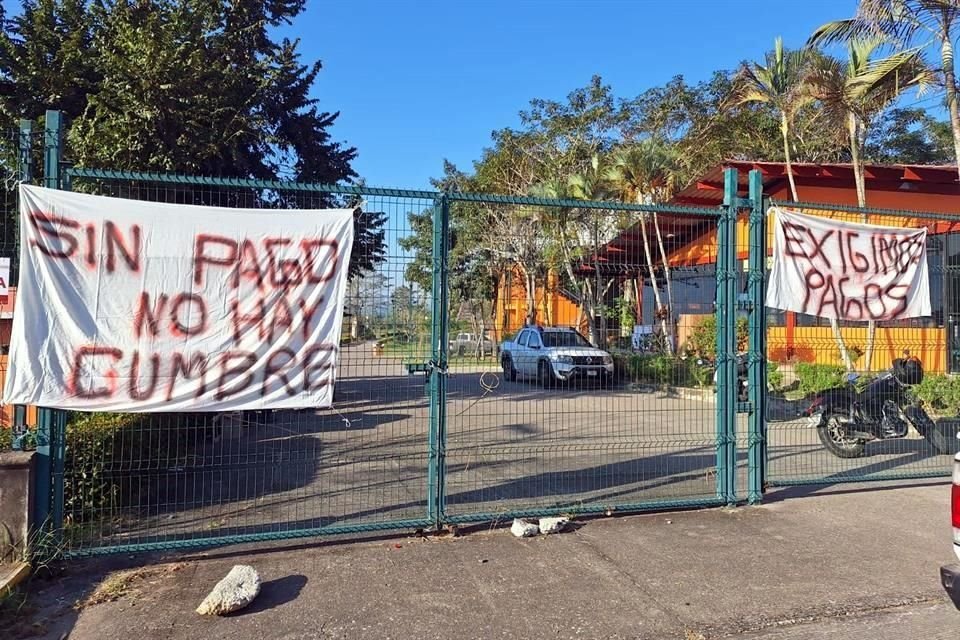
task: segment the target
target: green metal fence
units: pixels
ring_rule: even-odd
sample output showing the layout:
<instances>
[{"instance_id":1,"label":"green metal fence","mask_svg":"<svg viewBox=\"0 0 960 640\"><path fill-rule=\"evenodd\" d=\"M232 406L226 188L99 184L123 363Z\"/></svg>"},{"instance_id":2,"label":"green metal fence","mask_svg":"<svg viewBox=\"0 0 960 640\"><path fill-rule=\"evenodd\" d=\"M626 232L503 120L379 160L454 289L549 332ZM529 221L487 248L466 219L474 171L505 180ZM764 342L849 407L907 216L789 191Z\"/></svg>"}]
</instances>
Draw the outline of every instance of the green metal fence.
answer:
<instances>
[{"instance_id":1,"label":"green metal fence","mask_svg":"<svg viewBox=\"0 0 960 640\"><path fill-rule=\"evenodd\" d=\"M20 142L17 176L49 186L123 198L229 207L308 208L361 204L368 243L353 254L359 268L350 280L333 409L244 414L78 414L42 407L35 430L38 455L37 519L56 531L68 556L506 520L520 516L600 513L761 501L768 486L946 474L947 457L931 453L918 436L870 444L860 459L839 459L825 451L809 421L796 415L809 398L795 384L804 363L830 359L816 326L785 353L784 318L764 306L769 229L760 173L753 170L744 189L735 170L726 171L724 205L710 208L402 190L104 170L67 166L62 159L62 122L51 112L42 131L23 128L8 139ZM934 282L946 289L942 303L952 296L950 235L937 226L930 238ZM889 342L930 349L914 326L882 327ZM3 255L17 256L13 205L4 218ZM906 212L867 211L804 203L804 209L903 217ZM929 329L947 357L948 310ZM749 372L748 396L739 395L737 353L743 353ZM941 217L910 212L911 219L935 220ZM606 377L606 356L613 360L613 374Z\"/></svg>"},{"instance_id":2,"label":"green metal fence","mask_svg":"<svg viewBox=\"0 0 960 640\"><path fill-rule=\"evenodd\" d=\"M928 317L876 323L875 336L871 341L867 323L839 322L841 341L852 361L852 368L845 365L830 321L803 314L768 310L767 357L775 381L767 396L767 469L764 477L768 486L808 485L950 476L952 458L960 443L955 437L960 426L960 397L954 393L958 368L955 314L960 300L954 255L960 250L960 241L955 233L957 218L941 213L856 207L814 202L772 202L768 204L798 210L810 214L884 226L927 228L927 260L933 314ZM891 383L889 390L879 386L891 371L893 360L906 352L920 360L926 373L922 384L903 386ZM828 388L850 389L851 401L825 419L815 412L811 418L803 415ZM870 415L881 415L883 402L894 402L900 409L900 425L892 424L886 438L871 439L851 436L852 432L865 433L876 427ZM838 441L844 449L831 448L823 439ZM853 385L847 382L848 372L858 377Z\"/></svg>"}]
</instances>

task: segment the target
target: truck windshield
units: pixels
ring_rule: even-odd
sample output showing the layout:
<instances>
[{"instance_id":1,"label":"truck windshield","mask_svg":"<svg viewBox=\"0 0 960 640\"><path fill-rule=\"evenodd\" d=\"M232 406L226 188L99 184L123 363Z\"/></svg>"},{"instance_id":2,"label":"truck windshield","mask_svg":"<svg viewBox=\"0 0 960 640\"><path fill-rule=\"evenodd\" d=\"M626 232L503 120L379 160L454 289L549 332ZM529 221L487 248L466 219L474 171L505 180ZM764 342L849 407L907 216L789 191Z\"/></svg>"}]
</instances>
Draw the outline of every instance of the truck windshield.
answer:
<instances>
[{"instance_id":1,"label":"truck windshield","mask_svg":"<svg viewBox=\"0 0 960 640\"><path fill-rule=\"evenodd\" d=\"M590 343L581 335L578 332L572 331L556 331L544 332L542 336L545 347L591 347Z\"/></svg>"}]
</instances>

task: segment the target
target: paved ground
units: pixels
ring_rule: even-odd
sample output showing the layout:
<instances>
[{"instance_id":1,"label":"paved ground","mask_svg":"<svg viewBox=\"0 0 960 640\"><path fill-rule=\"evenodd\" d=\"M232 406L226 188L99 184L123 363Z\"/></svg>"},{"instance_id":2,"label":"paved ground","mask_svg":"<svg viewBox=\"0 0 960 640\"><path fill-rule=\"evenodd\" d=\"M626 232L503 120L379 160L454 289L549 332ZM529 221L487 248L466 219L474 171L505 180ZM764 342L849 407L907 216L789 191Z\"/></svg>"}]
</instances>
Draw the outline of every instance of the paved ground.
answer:
<instances>
[{"instance_id":1,"label":"paved ground","mask_svg":"<svg viewBox=\"0 0 960 640\"><path fill-rule=\"evenodd\" d=\"M84 546L322 527L333 524L378 523L426 516L430 419L422 375L408 376L401 358L373 355L369 344L345 349L334 411L281 413L266 422L226 425L221 438L193 447L188 457L173 467L154 464L149 460L117 460L109 475L124 495L136 495L137 509L116 509L83 531ZM716 494L715 404L646 387L602 389L592 386L542 390L530 381L503 381L493 363L481 364L457 360L448 376L447 511L450 515L491 514L535 506L620 505L650 501L710 498ZM797 406L772 401L770 431L770 480L948 470L949 456L935 456L919 437L869 445L867 457L853 460L836 459L821 447L812 428L794 418ZM746 417L740 416L740 488L746 477Z\"/></svg>"},{"instance_id":2,"label":"paved ground","mask_svg":"<svg viewBox=\"0 0 960 640\"><path fill-rule=\"evenodd\" d=\"M895 488L848 487L812 493L781 490L763 507L585 520L571 533L535 539L516 540L505 529L469 531L457 538L390 537L349 543L301 544L294 547L234 547L199 553L75 562L57 580L35 581L18 631L38 632L42 638L81 640L283 638L636 638L685 640L727 638L872 640L958 637L960 615L947 606L938 583L938 565L951 559L947 485L912 485ZM192 612L211 586L236 563L253 564L265 580L260 598L243 614L221 619L202 618ZM134 574L116 573L119 564L136 568Z\"/></svg>"}]
</instances>

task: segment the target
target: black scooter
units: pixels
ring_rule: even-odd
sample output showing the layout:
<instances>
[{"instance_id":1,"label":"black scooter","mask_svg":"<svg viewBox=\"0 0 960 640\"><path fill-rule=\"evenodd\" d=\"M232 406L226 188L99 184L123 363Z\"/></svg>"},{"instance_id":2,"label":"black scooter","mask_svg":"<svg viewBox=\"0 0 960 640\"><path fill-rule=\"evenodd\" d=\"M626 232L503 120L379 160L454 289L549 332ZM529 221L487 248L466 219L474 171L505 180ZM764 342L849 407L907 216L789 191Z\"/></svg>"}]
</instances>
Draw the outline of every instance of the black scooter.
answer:
<instances>
[{"instance_id":1,"label":"black scooter","mask_svg":"<svg viewBox=\"0 0 960 640\"><path fill-rule=\"evenodd\" d=\"M832 454L841 458L856 458L864 455L866 442L907 437L910 424L939 454L951 454L957 448L955 428L947 424L936 424L923 408L923 403L910 394L910 387L921 380L904 380L902 367L895 366L871 381L860 391L856 386L857 374L848 375L846 386L828 389L816 395L807 410L802 413L808 417L810 426L814 427L823 446Z\"/></svg>"}]
</instances>

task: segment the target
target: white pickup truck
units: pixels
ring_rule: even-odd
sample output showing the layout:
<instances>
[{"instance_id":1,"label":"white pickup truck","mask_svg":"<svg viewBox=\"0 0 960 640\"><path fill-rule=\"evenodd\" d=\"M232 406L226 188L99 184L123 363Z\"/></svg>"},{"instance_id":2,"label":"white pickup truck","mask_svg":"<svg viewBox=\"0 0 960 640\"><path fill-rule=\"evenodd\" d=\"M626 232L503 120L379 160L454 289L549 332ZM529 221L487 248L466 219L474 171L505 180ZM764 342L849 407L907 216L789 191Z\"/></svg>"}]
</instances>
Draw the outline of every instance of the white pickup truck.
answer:
<instances>
[{"instance_id":1,"label":"white pickup truck","mask_svg":"<svg viewBox=\"0 0 960 640\"><path fill-rule=\"evenodd\" d=\"M951 505L953 536L953 548L956 556L960 560L960 453L958 453L954 461ZM960 564L952 564L941 567L941 582L956 607L960 610Z\"/></svg>"},{"instance_id":2,"label":"white pickup truck","mask_svg":"<svg viewBox=\"0 0 960 640\"><path fill-rule=\"evenodd\" d=\"M557 383L575 378L596 379L603 384L613 377L614 369L613 359L610 354L591 345L582 335L572 328L556 328L526 327L520 331L514 339L506 341L501 345L501 364L505 377L510 381L515 381L518 377L535 378L542 387L547 388Z\"/></svg>"},{"instance_id":3,"label":"white pickup truck","mask_svg":"<svg viewBox=\"0 0 960 640\"><path fill-rule=\"evenodd\" d=\"M494 342L484 335L482 339L478 339L478 334L468 333L458 333L456 337L450 340L449 346L451 354L455 354L461 356L476 353L479 344L482 355L494 354Z\"/></svg>"}]
</instances>

